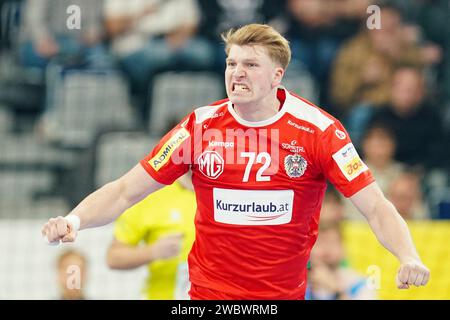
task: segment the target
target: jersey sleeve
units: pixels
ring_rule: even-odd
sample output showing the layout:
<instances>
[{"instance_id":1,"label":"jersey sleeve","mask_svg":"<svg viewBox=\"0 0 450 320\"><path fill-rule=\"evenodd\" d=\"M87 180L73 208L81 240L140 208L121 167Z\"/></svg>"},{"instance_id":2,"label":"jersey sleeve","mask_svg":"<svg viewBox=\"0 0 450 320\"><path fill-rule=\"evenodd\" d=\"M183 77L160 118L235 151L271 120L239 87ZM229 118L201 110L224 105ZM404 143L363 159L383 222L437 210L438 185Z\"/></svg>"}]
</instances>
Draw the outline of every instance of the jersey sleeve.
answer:
<instances>
[{"instance_id":1,"label":"jersey sleeve","mask_svg":"<svg viewBox=\"0 0 450 320\"><path fill-rule=\"evenodd\" d=\"M349 197L374 181L374 179L369 169L361 159L348 134L340 122L336 120L333 124L328 127L322 134L322 138L318 139L317 153L322 170L325 176L345 197Z\"/></svg>"},{"instance_id":2,"label":"jersey sleeve","mask_svg":"<svg viewBox=\"0 0 450 320\"><path fill-rule=\"evenodd\" d=\"M195 114L192 113L187 116L176 126L164 136L150 154L149 154L139 162L147 172L158 182L166 185L170 185L178 178L187 172L192 164L193 138L193 132L195 121Z\"/></svg>"}]
</instances>

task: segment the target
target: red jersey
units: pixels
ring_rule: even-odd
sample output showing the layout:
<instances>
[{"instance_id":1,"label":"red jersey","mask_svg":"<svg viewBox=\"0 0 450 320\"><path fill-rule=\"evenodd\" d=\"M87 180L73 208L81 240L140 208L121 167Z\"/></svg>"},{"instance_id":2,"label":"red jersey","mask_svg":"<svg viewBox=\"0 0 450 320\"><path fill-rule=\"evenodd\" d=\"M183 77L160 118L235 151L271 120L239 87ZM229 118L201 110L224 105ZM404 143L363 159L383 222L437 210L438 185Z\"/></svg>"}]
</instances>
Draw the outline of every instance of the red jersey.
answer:
<instances>
[{"instance_id":1,"label":"red jersey","mask_svg":"<svg viewBox=\"0 0 450 320\"><path fill-rule=\"evenodd\" d=\"M310 252L317 238L320 209L328 180L347 198L375 180L366 166L360 159L347 133L340 122L316 106L280 88L277 95L282 105L279 112L269 119L258 122L249 122L239 117L228 99L197 109L182 120L180 124L170 131L141 163L147 172L157 181L163 184L170 184L190 169L197 199L196 228L196 238L188 259L191 284L191 299L303 299L306 287L306 267Z\"/></svg>"}]
</instances>

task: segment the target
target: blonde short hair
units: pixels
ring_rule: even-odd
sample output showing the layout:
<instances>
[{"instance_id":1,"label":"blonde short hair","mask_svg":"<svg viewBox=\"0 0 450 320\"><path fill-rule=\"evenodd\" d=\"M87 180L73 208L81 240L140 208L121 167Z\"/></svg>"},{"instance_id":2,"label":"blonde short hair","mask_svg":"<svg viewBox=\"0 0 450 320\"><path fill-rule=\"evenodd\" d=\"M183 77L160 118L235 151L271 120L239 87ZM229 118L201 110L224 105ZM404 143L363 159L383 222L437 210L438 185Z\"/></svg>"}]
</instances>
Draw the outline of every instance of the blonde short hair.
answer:
<instances>
[{"instance_id":1,"label":"blonde short hair","mask_svg":"<svg viewBox=\"0 0 450 320\"><path fill-rule=\"evenodd\" d=\"M281 34L272 27L264 24L249 24L236 29L231 29L221 35L225 43L225 51L228 56L231 46L234 45L242 46L249 45L249 46L258 45L267 49L268 54L274 62L280 65L284 70L288 67L291 57L291 51L288 40L284 38Z\"/></svg>"}]
</instances>

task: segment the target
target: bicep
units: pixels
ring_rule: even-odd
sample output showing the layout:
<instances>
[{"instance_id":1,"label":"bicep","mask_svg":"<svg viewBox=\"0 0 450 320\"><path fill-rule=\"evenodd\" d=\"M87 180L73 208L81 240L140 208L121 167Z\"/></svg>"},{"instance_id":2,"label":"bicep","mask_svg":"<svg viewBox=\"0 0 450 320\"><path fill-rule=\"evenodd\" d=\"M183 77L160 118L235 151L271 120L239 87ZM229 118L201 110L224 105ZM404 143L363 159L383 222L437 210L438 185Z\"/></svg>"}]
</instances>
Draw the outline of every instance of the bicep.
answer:
<instances>
[{"instance_id":1,"label":"bicep","mask_svg":"<svg viewBox=\"0 0 450 320\"><path fill-rule=\"evenodd\" d=\"M129 171L118 180L118 182L121 186L121 194L131 206L136 203L143 199L150 194L156 191L165 186L157 181L147 173L140 163L139 163Z\"/></svg>"}]
</instances>

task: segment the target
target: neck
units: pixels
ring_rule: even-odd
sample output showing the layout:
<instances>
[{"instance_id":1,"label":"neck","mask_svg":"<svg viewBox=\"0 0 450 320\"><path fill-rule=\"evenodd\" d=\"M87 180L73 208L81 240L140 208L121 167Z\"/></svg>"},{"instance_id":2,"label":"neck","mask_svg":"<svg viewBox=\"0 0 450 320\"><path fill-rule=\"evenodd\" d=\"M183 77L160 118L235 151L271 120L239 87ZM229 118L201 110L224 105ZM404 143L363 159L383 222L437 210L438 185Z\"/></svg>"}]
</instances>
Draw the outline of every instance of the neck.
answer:
<instances>
[{"instance_id":1,"label":"neck","mask_svg":"<svg viewBox=\"0 0 450 320\"><path fill-rule=\"evenodd\" d=\"M268 119L272 117L278 113L280 106L280 102L277 97L276 93L258 103L245 105L245 104L238 105L234 105L234 108L237 114L243 119L247 121L256 122L263 121Z\"/></svg>"}]
</instances>

